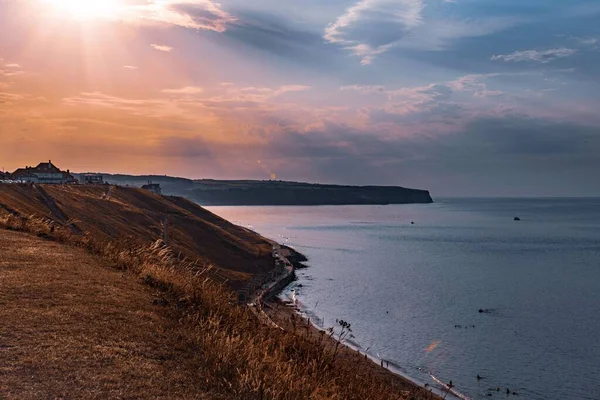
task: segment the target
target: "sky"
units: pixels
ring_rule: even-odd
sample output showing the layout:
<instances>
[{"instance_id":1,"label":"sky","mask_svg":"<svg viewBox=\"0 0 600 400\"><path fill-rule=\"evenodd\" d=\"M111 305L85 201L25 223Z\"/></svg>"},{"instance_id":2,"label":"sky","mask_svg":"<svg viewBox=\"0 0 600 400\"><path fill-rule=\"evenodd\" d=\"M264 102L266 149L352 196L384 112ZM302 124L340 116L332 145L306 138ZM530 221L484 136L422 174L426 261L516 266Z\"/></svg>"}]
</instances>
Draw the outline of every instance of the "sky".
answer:
<instances>
[{"instance_id":1,"label":"sky","mask_svg":"<svg viewBox=\"0 0 600 400\"><path fill-rule=\"evenodd\" d=\"M431 190L432 196L600 196L600 1L583 0L220 0L0 0L0 169L11 170L50 159L61 168L79 172L98 171L109 173L154 174L199 178L236 179L274 179L343 184L397 185Z\"/></svg>"}]
</instances>

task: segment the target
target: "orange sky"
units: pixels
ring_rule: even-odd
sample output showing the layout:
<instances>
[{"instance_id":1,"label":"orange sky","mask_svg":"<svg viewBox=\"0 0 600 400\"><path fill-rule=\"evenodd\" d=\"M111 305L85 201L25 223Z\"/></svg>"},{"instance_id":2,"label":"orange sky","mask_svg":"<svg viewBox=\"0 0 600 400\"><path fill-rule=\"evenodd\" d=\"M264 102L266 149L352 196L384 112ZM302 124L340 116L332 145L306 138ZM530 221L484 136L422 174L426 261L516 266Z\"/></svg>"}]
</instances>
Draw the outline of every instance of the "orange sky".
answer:
<instances>
[{"instance_id":1,"label":"orange sky","mask_svg":"<svg viewBox=\"0 0 600 400\"><path fill-rule=\"evenodd\" d=\"M3 26L0 44L0 135L2 139L0 154L1 166L8 170L50 158L60 165L78 171L99 170L108 172L185 174L201 176L236 169L265 175L257 151L268 139L273 125L278 125L277 120L269 121L271 112L302 118L302 110L287 104L287 97L309 89L303 85L291 84L256 86L221 81L220 77L240 78L235 72L220 74L201 57L190 57L189 50L202 51L202 39L197 36L192 44L185 42L203 31L217 32L222 29L219 21L204 29L185 30L185 18L175 13L160 15L154 21L83 17L71 13L68 4L52 4L51 0L32 1L27 5L0 5L13 14L12 26ZM150 13L133 8L119 17L139 17ZM225 21L232 18L223 13L220 17ZM14 37L3 36L9 30ZM258 126L261 132L252 132Z\"/></svg>"}]
</instances>

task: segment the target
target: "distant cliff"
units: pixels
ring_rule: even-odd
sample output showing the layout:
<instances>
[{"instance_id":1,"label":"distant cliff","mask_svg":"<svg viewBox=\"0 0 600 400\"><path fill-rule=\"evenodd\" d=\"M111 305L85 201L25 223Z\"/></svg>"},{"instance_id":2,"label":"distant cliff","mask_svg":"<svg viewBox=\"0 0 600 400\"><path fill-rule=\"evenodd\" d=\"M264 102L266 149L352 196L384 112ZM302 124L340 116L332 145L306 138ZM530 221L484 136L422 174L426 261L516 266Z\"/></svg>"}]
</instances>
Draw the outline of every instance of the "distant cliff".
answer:
<instances>
[{"instance_id":1,"label":"distant cliff","mask_svg":"<svg viewBox=\"0 0 600 400\"><path fill-rule=\"evenodd\" d=\"M202 181L197 183L190 192L190 196L196 201L204 205L336 205L359 204L394 204L417 203L431 203L432 199L427 191L408 189L400 187L380 187L372 186L364 187L325 185L285 182L232 182Z\"/></svg>"},{"instance_id":2,"label":"distant cliff","mask_svg":"<svg viewBox=\"0 0 600 400\"><path fill-rule=\"evenodd\" d=\"M428 191L391 186L352 186L330 185L277 181L254 181L250 180L236 181L208 180L193 180L163 176L147 176L105 175L105 180L111 183L125 185L140 186L149 182L160 183L164 194L182 196L206 206L225 205L340 205L363 204L391 204L432 203L433 201Z\"/></svg>"}]
</instances>

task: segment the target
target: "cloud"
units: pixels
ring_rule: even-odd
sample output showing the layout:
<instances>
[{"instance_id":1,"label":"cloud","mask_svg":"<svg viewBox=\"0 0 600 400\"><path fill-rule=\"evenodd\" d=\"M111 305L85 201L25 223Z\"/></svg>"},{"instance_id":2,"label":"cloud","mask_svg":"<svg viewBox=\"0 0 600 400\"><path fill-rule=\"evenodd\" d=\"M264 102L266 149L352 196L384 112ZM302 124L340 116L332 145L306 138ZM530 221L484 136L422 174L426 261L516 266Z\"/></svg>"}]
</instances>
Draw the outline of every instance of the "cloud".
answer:
<instances>
[{"instance_id":1,"label":"cloud","mask_svg":"<svg viewBox=\"0 0 600 400\"><path fill-rule=\"evenodd\" d=\"M332 62L331 51L323 41L322 33L305 27L298 24L298 16L294 16L293 19L286 15L272 15L273 11L261 12L244 9L237 11L236 16L240 19L231 24L224 36L233 41L247 46L303 65L319 66ZM285 7L281 7L281 11L287 11L288 3Z\"/></svg>"},{"instance_id":2,"label":"cloud","mask_svg":"<svg viewBox=\"0 0 600 400\"><path fill-rule=\"evenodd\" d=\"M127 65L123 67L126 69L133 70L135 70L139 68L136 66Z\"/></svg>"},{"instance_id":3,"label":"cloud","mask_svg":"<svg viewBox=\"0 0 600 400\"><path fill-rule=\"evenodd\" d=\"M226 31L227 25L236 21L236 18L224 11L221 5L211 0L150 0L149 4L131 7L136 19L150 22L170 24L192 29L205 30L220 32Z\"/></svg>"},{"instance_id":4,"label":"cloud","mask_svg":"<svg viewBox=\"0 0 600 400\"><path fill-rule=\"evenodd\" d=\"M19 101L25 99L25 96L20 94L10 93L0 92L0 105L4 105L5 106L14 104L14 102Z\"/></svg>"},{"instance_id":5,"label":"cloud","mask_svg":"<svg viewBox=\"0 0 600 400\"><path fill-rule=\"evenodd\" d=\"M157 50L165 52L171 52L173 49L173 47L165 45L151 44L151 48L152 47Z\"/></svg>"},{"instance_id":6,"label":"cloud","mask_svg":"<svg viewBox=\"0 0 600 400\"><path fill-rule=\"evenodd\" d=\"M24 74L24 72L20 64L14 63L6 63L6 61L2 58L0 58L0 76L9 77Z\"/></svg>"},{"instance_id":7,"label":"cloud","mask_svg":"<svg viewBox=\"0 0 600 400\"><path fill-rule=\"evenodd\" d=\"M392 135L400 129L407 135L431 134L431 132L450 133L470 120L480 115L499 115L519 106L530 106L530 110L537 108L537 115L552 115L539 98L544 89L538 88L531 78L539 74L535 72L497 72L485 74L469 74L450 80L418 86L392 87L381 85L352 85L342 86L339 90L356 92L368 97L361 101L365 105L356 111L366 119L363 126L370 127L375 131ZM520 85L518 90L504 90L508 81L515 83L528 82L536 89L525 93ZM564 118L570 113L560 113Z\"/></svg>"},{"instance_id":8,"label":"cloud","mask_svg":"<svg viewBox=\"0 0 600 400\"><path fill-rule=\"evenodd\" d=\"M349 9L326 28L324 36L327 42L341 46L356 56L360 57L362 66L371 64L376 57L397 48L432 51L446 50L459 39L486 36L510 28L524 22L525 18L517 16L491 16L483 18L462 18L457 15L447 16L442 13L430 2L426 4L425 0L361 0Z\"/></svg>"},{"instance_id":9,"label":"cloud","mask_svg":"<svg viewBox=\"0 0 600 400\"><path fill-rule=\"evenodd\" d=\"M597 38L592 37L589 37L585 38L573 38L583 45L589 46L593 46L594 47L599 44L600 40Z\"/></svg>"},{"instance_id":10,"label":"cloud","mask_svg":"<svg viewBox=\"0 0 600 400\"><path fill-rule=\"evenodd\" d=\"M600 40L598 37L586 36L587 37L567 36L571 39L577 43L584 50L595 50L593 51L600 49Z\"/></svg>"},{"instance_id":11,"label":"cloud","mask_svg":"<svg viewBox=\"0 0 600 400\"><path fill-rule=\"evenodd\" d=\"M264 125L268 128L271 124L278 126L294 123L302 107L295 103L290 103L275 99L285 94L309 90L311 87L300 85L286 85L274 88L264 87L238 87L232 86L222 86L218 93L205 93L203 88L194 86L171 89L164 89L159 92L169 96L150 98L129 98L98 92L84 92L77 95L64 98L63 103L68 106L79 107L85 107L90 111L103 109L110 109L130 115L143 116L159 119L164 118L180 118L189 121L196 121L198 126L209 123L213 126L222 129L235 125L248 127Z\"/></svg>"},{"instance_id":12,"label":"cloud","mask_svg":"<svg viewBox=\"0 0 600 400\"><path fill-rule=\"evenodd\" d=\"M555 48L557 49L542 50L544 51L533 50L517 51L513 53L505 55L495 55L491 57L491 61L520 62L531 62L548 63L557 59L569 57L577 53L577 49L563 48Z\"/></svg>"},{"instance_id":13,"label":"cloud","mask_svg":"<svg viewBox=\"0 0 600 400\"><path fill-rule=\"evenodd\" d=\"M2 70L0 68L0 76L4 76L9 77L23 74L25 72L23 71L4 70Z\"/></svg>"},{"instance_id":14,"label":"cloud","mask_svg":"<svg viewBox=\"0 0 600 400\"><path fill-rule=\"evenodd\" d=\"M285 85L278 87L238 87L230 85L223 86L224 90L221 94L205 99L211 103L235 103L248 105L253 104L257 104L266 102L270 100L288 93L302 92L310 90L310 86L295 84L290 85Z\"/></svg>"},{"instance_id":15,"label":"cloud","mask_svg":"<svg viewBox=\"0 0 600 400\"><path fill-rule=\"evenodd\" d=\"M193 86L188 86L178 89L165 89L161 90L162 93L173 94L193 95L203 93L204 91L205 90L201 87Z\"/></svg>"},{"instance_id":16,"label":"cloud","mask_svg":"<svg viewBox=\"0 0 600 400\"><path fill-rule=\"evenodd\" d=\"M452 81L447 82L447 85L455 91L472 93L474 97L480 97L480 98L503 95L505 93L500 90L493 90L489 89L486 81L491 78L502 76L513 76L519 74L501 73L490 73L486 74L473 74L460 77Z\"/></svg>"},{"instance_id":17,"label":"cloud","mask_svg":"<svg viewBox=\"0 0 600 400\"><path fill-rule=\"evenodd\" d=\"M430 104L431 102L445 100L449 99L451 95L459 93L468 93L481 98L502 95L503 91L489 89L486 81L491 78L501 76L516 75L507 73L492 73L488 74L475 74L462 76L453 80L439 83L432 83L428 85L412 87L406 87L395 89L390 88L380 85L356 85L342 86L339 90L346 91L355 91L364 94L372 94L383 95L387 97L389 101L401 99L409 109L418 109L424 104Z\"/></svg>"},{"instance_id":18,"label":"cloud","mask_svg":"<svg viewBox=\"0 0 600 400\"><path fill-rule=\"evenodd\" d=\"M375 57L386 52L397 45L399 41L409 35L410 31L423 23L423 11L425 7L423 0L361 0L350 8L333 23L326 28L324 37L328 42L340 45L362 59L360 64L365 65L371 64Z\"/></svg>"},{"instance_id":19,"label":"cloud","mask_svg":"<svg viewBox=\"0 0 600 400\"><path fill-rule=\"evenodd\" d=\"M390 94L386 87L381 85L350 85L346 86L342 86L339 90L346 91L355 91L359 92L363 94Z\"/></svg>"},{"instance_id":20,"label":"cloud","mask_svg":"<svg viewBox=\"0 0 600 400\"><path fill-rule=\"evenodd\" d=\"M311 87L310 86L302 85L285 85L280 87L272 93L275 95L273 97L281 95L285 93L294 92L301 92L306 91L311 89Z\"/></svg>"},{"instance_id":21,"label":"cloud","mask_svg":"<svg viewBox=\"0 0 600 400\"><path fill-rule=\"evenodd\" d=\"M387 136L373 135L373 128L360 129L341 123L327 123L304 132L288 131L276 137L267 145L272 154L283 155L287 162L278 166L278 175L294 177L295 169L300 169L302 176L316 180L357 184L394 183L431 189L434 194L491 195L573 194L578 193L597 194L594 172L600 167L600 160L596 155L600 148L600 126L589 125L509 113L500 116L483 115L470 119L450 132L413 136L401 135Z\"/></svg>"},{"instance_id":22,"label":"cloud","mask_svg":"<svg viewBox=\"0 0 600 400\"><path fill-rule=\"evenodd\" d=\"M151 117L176 116L185 114L178 104L174 102L161 99L131 99L110 95L100 92L83 92L78 95L69 97L63 99L63 103L70 106L82 106L108 108L123 111L135 115L141 115Z\"/></svg>"},{"instance_id":23,"label":"cloud","mask_svg":"<svg viewBox=\"0 0 600 400\"><path fill-rule=\"evenodd\" d=\"M160 139L159 144L160 150L157 155L162 156L181 158L210 158L212 155L211 147L215 144L211 143L200 137L184 138L186 137L168 136Z\"/></svg>"},{"instance_id":24,"label":"cloud","mask_svg":"<svg viewBox=\"0 0 600 400\"><path fill-rule=\"evenodd\" d=\"M191 29L223 32L227 29L227 25L236 21L235 17L224 11L221 5L213 0L121 0L112 12L104 18L135 24L154 24L173 25ZM93 0L80 0L84 2Z\"/></svg>"}]
</instances>

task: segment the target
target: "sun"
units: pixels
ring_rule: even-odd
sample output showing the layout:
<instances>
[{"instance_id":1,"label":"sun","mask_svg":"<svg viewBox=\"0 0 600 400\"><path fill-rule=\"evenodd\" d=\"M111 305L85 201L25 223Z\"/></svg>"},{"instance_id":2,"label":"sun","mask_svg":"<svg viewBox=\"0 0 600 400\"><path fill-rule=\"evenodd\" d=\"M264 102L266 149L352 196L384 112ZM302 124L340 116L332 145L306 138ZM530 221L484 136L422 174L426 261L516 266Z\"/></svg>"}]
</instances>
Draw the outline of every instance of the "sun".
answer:
<instances>
[{"instance_id":1,"label":"sun","mask_svg":"<svg viewBox=\"0 0 600 400\"><path fill-rule=\"evenodd\" d=\"M44 3L58 12L64 13L73 18L80 20L115 18L123 11L124 7L122 0L40 0Z\"/></svg>"}]
</instances>

